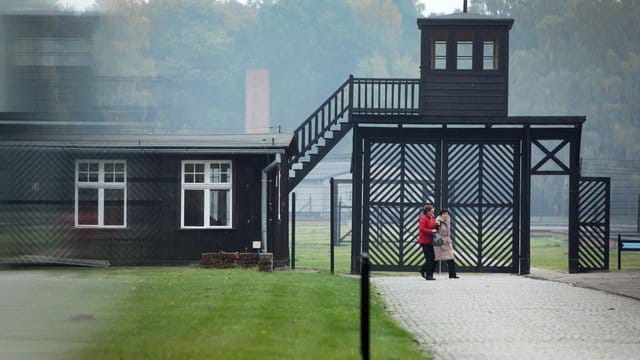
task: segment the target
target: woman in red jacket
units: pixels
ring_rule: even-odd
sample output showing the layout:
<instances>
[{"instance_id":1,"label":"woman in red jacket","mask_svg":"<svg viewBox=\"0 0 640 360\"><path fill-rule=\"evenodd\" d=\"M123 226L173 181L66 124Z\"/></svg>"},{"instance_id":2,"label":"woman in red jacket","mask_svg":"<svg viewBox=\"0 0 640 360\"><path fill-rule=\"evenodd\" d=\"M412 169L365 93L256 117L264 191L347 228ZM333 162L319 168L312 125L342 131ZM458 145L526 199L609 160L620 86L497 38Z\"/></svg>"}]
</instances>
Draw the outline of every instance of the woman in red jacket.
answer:
<instances>
[{"instance_id":1,"label":"woman in red jacket","mask_svg":"<svg viewBox=\"0 0 640 360\"><path fill-rule=\"evenodd\" d=\"M419 229L418 244L422 247L425 260L425 262L420 269L421 276L428 280L436 280L433 276L436 266L434 249L432 245L433 234L436 230L436 220L434 214L434 207L430 204L428 204L423 207L423 213L419 220Z\"/></svg>"}]
</instances>

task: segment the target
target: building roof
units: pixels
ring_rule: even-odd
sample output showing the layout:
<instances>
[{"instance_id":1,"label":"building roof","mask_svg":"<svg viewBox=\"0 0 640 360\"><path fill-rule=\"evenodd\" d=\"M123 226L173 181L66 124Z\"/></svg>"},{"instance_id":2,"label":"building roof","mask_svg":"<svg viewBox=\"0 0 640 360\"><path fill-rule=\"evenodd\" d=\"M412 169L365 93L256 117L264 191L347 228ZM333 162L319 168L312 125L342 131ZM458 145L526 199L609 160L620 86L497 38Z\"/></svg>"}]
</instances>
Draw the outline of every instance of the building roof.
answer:
<instances>
[{"instance_id":1,"label":"building roof","mask_svg":"<svg viewBox=\"0 0 640 360\"><path fill-rule=\"evenodd\" d=\"M432 16L425 18L420 18L416 20L419 28L431 26L453 25L454 26L474 26L481 25L504 26L510 30L515 19L489 15L465 12L453 13L454 14Z\"/></svg>"},{"instance_id":2,"label":"building roof","mask_svg":"<svg viewBox=\"0 0 640 360\"><path fill-rule=\"evenodd\" d=\"M279 149L294 152L296 148L294 135L287 133L275 133L271 134L208 134L186 135L162 134L88 134L84 135L72 134L0 134L0 146L14 146L83 149L96 149L94 148L134 151L138 150L149 151L170 152L174 151L187 152L191 151L196 152L232 152L239 153L272 152Z\"/></svg>"}]
</instances>

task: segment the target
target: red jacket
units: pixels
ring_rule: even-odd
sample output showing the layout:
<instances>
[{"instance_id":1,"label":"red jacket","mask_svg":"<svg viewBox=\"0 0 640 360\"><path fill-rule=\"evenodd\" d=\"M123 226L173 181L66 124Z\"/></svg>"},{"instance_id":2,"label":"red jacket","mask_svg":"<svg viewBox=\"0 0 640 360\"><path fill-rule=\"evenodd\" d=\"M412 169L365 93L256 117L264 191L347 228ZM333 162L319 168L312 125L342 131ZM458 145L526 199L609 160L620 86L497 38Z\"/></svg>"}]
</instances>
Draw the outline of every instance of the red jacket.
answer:
<instances>
[{"instance_id":1,"label":"red jacket","mask_svg":"<svg viewBox=\"0 0 640 360\"><path fill-rule=\"evenodd\" d=\"M419 218L419 229L418 244L431 244L433 237L433 231L436 227L436 220L434 217L424 214Z\"/></svg>"}]
</instances>

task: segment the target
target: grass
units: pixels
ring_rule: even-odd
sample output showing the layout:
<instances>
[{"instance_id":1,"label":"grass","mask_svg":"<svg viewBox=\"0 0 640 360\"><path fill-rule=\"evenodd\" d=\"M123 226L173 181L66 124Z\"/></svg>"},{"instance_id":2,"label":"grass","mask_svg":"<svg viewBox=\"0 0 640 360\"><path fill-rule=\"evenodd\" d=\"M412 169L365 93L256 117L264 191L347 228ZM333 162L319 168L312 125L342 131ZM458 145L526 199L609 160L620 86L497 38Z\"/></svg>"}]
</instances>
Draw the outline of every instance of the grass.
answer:
<instances>
[{"instance_id":1,"label":"grass","mask_svg":"<svg viewBox=\"0 0 640 360\"><path fill-rule=\"evenodd\" d=\"M330 235L328 222L304 222L306 223L296 224L296 246L295 263L296 269L306 268L326 271L330 271ZM334 271L340 273L350 273L351 255L351 242L334 247Z\"/></svg>"},{"instance_id":2,"label":"grass","mask_svg":"<svg viewBox=\"0 0 640 360\"><path fill-rule=\"evenodd\" d=\"M537 237L531 239L531 266L534 267L559 271L568 272L568 244L566 240L549 237ZM640 252L623 252L621 264L623 270L640 270ZM609 267L610 271L617 271L617 260L618 252L616 247L610 249L609 260Z\"/></svg>"},{"instance_id":3,"label":"grass","mask_svg":"<svg viewBox=\"0 0 640 360\"><path fill-rule=\"evenodd\" d=\"M359 278L334 275L327 272L293 271L258 272L254 269L232 269L226 270L180 267L141 267L126 268L62 270L54 269L40 272L40 279L19 279L11 285L5 280L11 276L23 277L31 271L9 271L0 273L1 294L0 303L10 316L4 317L0 329L0 358L23 359L256 359L360 359ZM371 358L376 359L422 359L426 358L410 335L387 315L379 298L372 291L371 324ZM18 295L21 291L24 296L25 304L21 302ZM5 298L12 293L16 298Z\"/></svg>"},{"instance_id":4,"label":"grass","mask_svg":"<svg viewBox=\"0 0 640 360\"><path fill-rule=\"evenodd\" d=\"M218 359L358 359L360 339L359 280L355 278L310 272L284 272L264 273L253 270L221 270L190 268L151 268L108 271L108 276L132 278L126 299L118 309L118 316L107 323L104 329L90 345L74 357L78 359ZM423 355L412 341L411 336L385 315L379 299L374 298L371 319L371 358L386 359L424 359Z\"/></svg>"}]
</instances>

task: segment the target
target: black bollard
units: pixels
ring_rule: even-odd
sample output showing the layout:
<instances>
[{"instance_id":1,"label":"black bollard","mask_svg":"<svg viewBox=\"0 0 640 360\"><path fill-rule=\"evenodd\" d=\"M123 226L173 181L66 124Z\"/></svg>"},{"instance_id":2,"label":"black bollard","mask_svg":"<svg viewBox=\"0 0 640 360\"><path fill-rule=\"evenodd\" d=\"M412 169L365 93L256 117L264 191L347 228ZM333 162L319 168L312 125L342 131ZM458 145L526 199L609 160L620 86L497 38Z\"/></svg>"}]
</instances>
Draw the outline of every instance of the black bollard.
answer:
<instances>
[{"instance_id":1,"label":"black bollard","mask_svg":"<svg viewBox=\"0 0 640 360\"><path fill-rule=\"evenodd\" d=\"M362 255L361 282L361 349L362 359L369 360L369 340L370 330L369 321L370 311L369 304L370 306L369 295L369 275L370 267L369 256L367 252L363 252Z\"/></svg>"}]
</instances>

